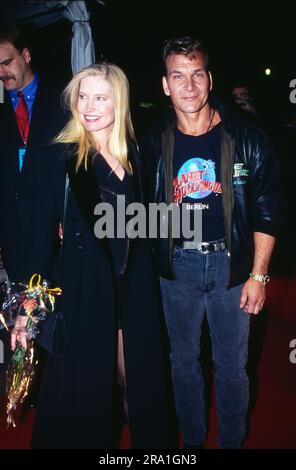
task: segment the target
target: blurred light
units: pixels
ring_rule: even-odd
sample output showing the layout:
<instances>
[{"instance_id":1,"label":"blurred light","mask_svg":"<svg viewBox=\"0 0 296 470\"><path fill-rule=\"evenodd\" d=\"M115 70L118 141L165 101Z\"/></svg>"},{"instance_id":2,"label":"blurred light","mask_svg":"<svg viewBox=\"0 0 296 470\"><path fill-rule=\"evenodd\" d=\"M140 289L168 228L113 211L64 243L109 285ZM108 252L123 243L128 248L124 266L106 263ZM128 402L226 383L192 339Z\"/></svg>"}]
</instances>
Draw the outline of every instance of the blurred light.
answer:
<instances>
[{"instance_id":1,"label":"blurred light","mask_svg":"<svg viewBox=\"0 0 296 470\"><path fill-rule=\"evenodd\" d=\"M149 108L154 106L155 104L156 103L146 102L140 102L140 107L145 108Z\"/></svg>"},{"instance_id":2,"label":"blurred light","mask_svg":"<svg viewBox=\"0 0 296 470\"><path fill-rule=\"evenodd\" d=\"M265 74L266 76L270 76L271 74L271 69L270 68L266 68L265 70Z\"/></svg>"}]
</instances>

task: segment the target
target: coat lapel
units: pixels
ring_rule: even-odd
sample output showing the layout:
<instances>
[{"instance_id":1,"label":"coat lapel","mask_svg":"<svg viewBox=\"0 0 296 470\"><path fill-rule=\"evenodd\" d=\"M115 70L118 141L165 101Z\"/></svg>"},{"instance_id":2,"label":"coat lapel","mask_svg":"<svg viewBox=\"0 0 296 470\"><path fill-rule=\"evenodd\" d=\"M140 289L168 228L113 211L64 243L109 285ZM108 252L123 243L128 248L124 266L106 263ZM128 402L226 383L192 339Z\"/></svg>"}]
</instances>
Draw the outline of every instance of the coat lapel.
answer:
<instances>
[{"instance_id":1,"label":"coat lapel","mask_svg":"<svg viewBox=\"0 0 296 470\"><path fill-rule=\"evenodd\" d=\"M102 200L94 168L90 162L86 171L83 165L76 172L76 158L75 153L76 145L73 144L69 146L67 153L67 169L69 177L70 187L83 217L87 225L92 232L96 221L96 218L94 214L94 208L98 203L102 202ZM132 167L136 191L136 201L143 202L143 193L141 177L141 167L137 150L134 143L129 143L129 159Z\"/></svg>"},{"instance_id":2,"label":"coat lapel","mask_svg":"<svg viewBox=\"0 0 296 470\"><path fill-rule=\"evenodd\" d=\"M95 223L97 219L94 213L95 206L102 201L98 184L94 168L92 164L88 164L88 168L86 171L83 165L76 172L76 157L75 152L76 144L71 144L66 152L67 160L66 164L67 166L67 171L69 178L69 186L72 194L77 204L83 219L85 222L89 230L93 235L96 241L105 252L110 261L112 258L112 254L109 240L106 237L101 239L94 236L94 229Z\"/></svg>"},{"instance_id":3,"label":"coat lapel","mask_svg":"<svg viewBox=\"0 0 296 470\"><path fill-rule=\"evenodd\" d=\"M76 169L76 157L74 153L75 146L71 146L68 152L67 159L67 170L69 177L70 188L86 224L92 233L93 232L96 219L94 213L94 207L101 201L101 197L93 165L89 163L87 171L82 165L77 172Z\"/></svg>"},{"instance_id":4,"label":"coat lapel","mask_svg":"<svg viewBox=\"0 0 296 470\"><path fill-rule=\"evenodd\" d=\"M102 201L100 191L95 172L94 166L90 163L86 171L83 165L76 172L76 154L75 156L76 143L69 146L67 153L67 170L69 178L69 183L72 194L77 204L83 218L89 230L94 234L94 227L98 217L94 215L94 209L96 205ZM138 153L135 144L131 143L129 145L129 160L131 164L133 172L136 194L135 194L137 202L143 202L143 193L141 181L141 165L138 157ZM112 259L110 240L106 238L101 239L95 238L96 240L105 251L110 260ZM123 272L124 267L120 265L116 272ZM126 254L124 254L123 259L126 259ZM92 154L90 157L90 161L91 161Z\"/></svg>"},{"instance_id":5,"label":"coat lapel","mask_svg":"<svg viewBox=\"0 0 296 470\"><path fill-rule=\"evenodd\" d=\"M9 167L11 172L10 174L14 179L15 182L19 182L21 177L21 173L19 171L19 165L18 148L23 146L23 144L19 132L15 115L15 112L9 96L7 92L5 92L4 97L4 103L0 105L0 121L1 125L0 136L1 141L0 142L1 155L0 158L7 162L7 167Z\"/></svg>"},{"instance_id":6,"label":"coat lapel","mask_svg":"<svg viewBox=\"0 0 296 470\"><path fill-rule=\"evenodd\" d=\"M128 156L130 163L131 164L133 173L135 190L136 192L135 197L135 201L143 203L144 199L143 188L142 173L142 169L141 162L139 158L139 153L135 142L131 141L129 142L128 151Z\"/></svg>"},{"instance_id":7,"label":"coat lapel","mask_svg":"<svg viewBox=\"0 0 296 470\"><path fill-rule=\"evenodd\" d=\"M45 127L47 124L44 118L44 115L49 108L46 98L45 90L43 90L43 86L42 81L39 80L38 86L36 91L36 95L34 100L30 122L30 130L27 145L26 152L21 173L22 177L26 176L30 176L32 169L31 165L33 157L34 148L39 148L39 152L42 144L48 144L51 142L44 141L43 135L43 131L40 127L41 122Z\"/></svg>"},{"instance_id":8,"label":"coat lapel","mask_svg":"<svg viewBox=\"0 0 296 470\"><path fill-rule=\"evenodd\" d=\"M19 146L21 146L22 142L19 132L19 131L16 118L14 109L9 96L7 92L5 92L4 98L3 109L3 118L5 117L6 124L5 122L4 125L4 129L7 124L7 128L12 129L12 132L15 137L15 144Z\"/></svg>"}]
</instances>

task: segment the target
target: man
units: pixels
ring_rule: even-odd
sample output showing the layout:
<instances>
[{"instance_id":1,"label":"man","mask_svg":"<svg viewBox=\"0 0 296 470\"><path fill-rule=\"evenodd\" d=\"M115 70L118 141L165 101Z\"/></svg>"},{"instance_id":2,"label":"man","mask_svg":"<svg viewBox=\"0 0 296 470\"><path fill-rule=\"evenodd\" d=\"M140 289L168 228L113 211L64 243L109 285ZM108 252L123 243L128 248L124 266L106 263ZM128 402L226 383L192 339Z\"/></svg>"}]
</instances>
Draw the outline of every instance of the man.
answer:
<instances>
[{"instance_id":1,"label":"man","mask_svg":"<svg viewBox=\"0 0 296 470\"><path fill-rule=\"evenodd\" d=\"M164 92L171 100L176 115L150 133L143 143L142 148L150 193L150 201L183 204L193 219L194 211L202 211L202 239L198 242L181 234L180 239L173 239L170 230L168 239L160 239L157 247L162 279L162 291L165 314L171 345L171 364L176 406L185 448L201 448L206 438L205 411L203 380L199 362L201 325L206 313L211 335L216 387L218 422L218 447L223 448L240 448L245 436L245 423L248 404L248 379L245 371L250 315L259 313L264 304L269 262L282 216L282 207L277 177L277 170L270 143L261 131L240 117L233 117L218 100L215 104L208 98L214 81L208 67L208 57L205 49L197 39L186 37L166 41L163 54L165 73L163 80Z\"/></svg>"},{"instance_id":2,"label":"man","mask_svg":"<svg viewBox=\"0 0 296 470\"><path fill-rule=\"evenodd\" d=\"M35 183L35 171L37 159L42 159L43 149L63 127L66 120L66 116L60 105L60 93L62 89L37 74L31 67L31 50L27 39L19 28L13 26L0 28L0 79L3 83L4 89L4 102L0 101L0 256L2 260L4 273L0 277L14 282L23 281L28 282L27 263L26 255L32 239L33 198L32 196ZM2 329L0 336L5 345L5 364L9 357L9 352L7 343L8 339ZM0 394L3 376L1 368L4 372L4 364L0 364Z\"/></svg>"},{"instance_id":3,"label":"man","mask_svg":"<svg viewBox=\"0 0 296 470\"><path fill-rule=\"evenodd\" d=\"M270 124L267 116L262 115L262 112L258 112L257 105L255 105L253 97L248 86L241 84L237 81L238 85L232 87L231 93L232 95L232 102L237 112L241 114L244 118L248 120L269 135L275 134L272 131L271 122Z\"/></svg>"},{"instance_id":4,"label":"man","mask_svg":"<svg viewBox=\"0 0 296 470\"><path fill-rule=\"evenodd\" d=\"M13 281L25 280L26 274L26 254L31 238L30 233L32 218L32 208L31 191L34 185L35 165L36 159L42 158L42 148L50 142L63 126L66 117L60 106L60 88L48 82L31 68L31 50L27 39L19 28L12 26L0 28L0 79L3 83L4 89L4 102L0 104L0 207L1 211L0 224L0 245L3 264L8 273L9 278Z\"/></svg>"},{"instance_id":5,"label":"man","mask_svg":"<svg viewBox=\"0 0 296 470\"><path fill-rule=\"evenodd\" d=\"M237 106L243 110L244 111L253 115L257 115L257 113L256 109L254 105L253 99L251 95L247 86L243 85L239 86L234 86L232 90L232 97Z\"/></svg>"}]
</instances>

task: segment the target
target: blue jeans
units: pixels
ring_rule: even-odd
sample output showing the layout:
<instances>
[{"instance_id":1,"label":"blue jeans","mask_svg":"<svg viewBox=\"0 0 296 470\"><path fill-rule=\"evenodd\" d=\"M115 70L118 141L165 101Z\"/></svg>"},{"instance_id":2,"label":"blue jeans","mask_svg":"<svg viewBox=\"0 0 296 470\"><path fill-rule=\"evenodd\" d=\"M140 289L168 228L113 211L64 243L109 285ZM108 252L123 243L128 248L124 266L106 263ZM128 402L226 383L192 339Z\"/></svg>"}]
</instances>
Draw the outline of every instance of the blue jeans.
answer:
<instances>
[{"instance_id":1,"label":"blue jeans","mask_svg":"<svg viewBox=\"0 0 296 470\"><path fill-rule=\"evenodd\" d=\"M195 445L203 443L206 438L205 407L203 378L199 361L201 327L205 313L208 321L212 345L213 360L215 368L215 377L218 421L218 432L217 443L219 448L240 448L245 435L246 418L249 396L249 386L245 368L248 353L249 315L239 308L242 285L227 290L230 265L230 258L227 250L203 254L196 250L186 250L176 245L173 259L177 280L172 282L161 278L161 284L165 316L171 345L171 363L175 400L180 429L186 445Z\"/></svg>"}]
</instances>

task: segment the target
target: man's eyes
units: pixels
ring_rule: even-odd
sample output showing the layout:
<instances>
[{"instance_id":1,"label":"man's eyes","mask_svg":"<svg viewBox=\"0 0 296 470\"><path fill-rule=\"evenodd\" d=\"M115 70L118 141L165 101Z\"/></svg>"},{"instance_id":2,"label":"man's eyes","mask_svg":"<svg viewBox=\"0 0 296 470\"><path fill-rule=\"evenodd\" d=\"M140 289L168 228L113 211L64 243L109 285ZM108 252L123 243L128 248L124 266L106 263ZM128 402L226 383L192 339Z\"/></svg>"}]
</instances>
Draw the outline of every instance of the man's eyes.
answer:
<instances>
[{"instance_id":1,"label":"man's eyes","mask_svg":"<svg viewBox=\"0 0 296 470\"><path fill-rule=\"evenodd\" d=\"M198 71L193 74L193 78L195 78L200 79L204 77L204 72L202 71ZM175 74L171 77L175 80L180 80L184 79L184 76L181 74Z\"/></svg>"},{"instance_id":2,"label":"man's eyes","mask_svg":"<svg viewBox=\"0 0 296 470\"><path fill-rule=\"evenodd\" d=\"M204 76L204 72L202 71L198 71L200 72L196 72L195 75L194 73L195 77L200 78Z\"/></svg>"}]
</instances>

